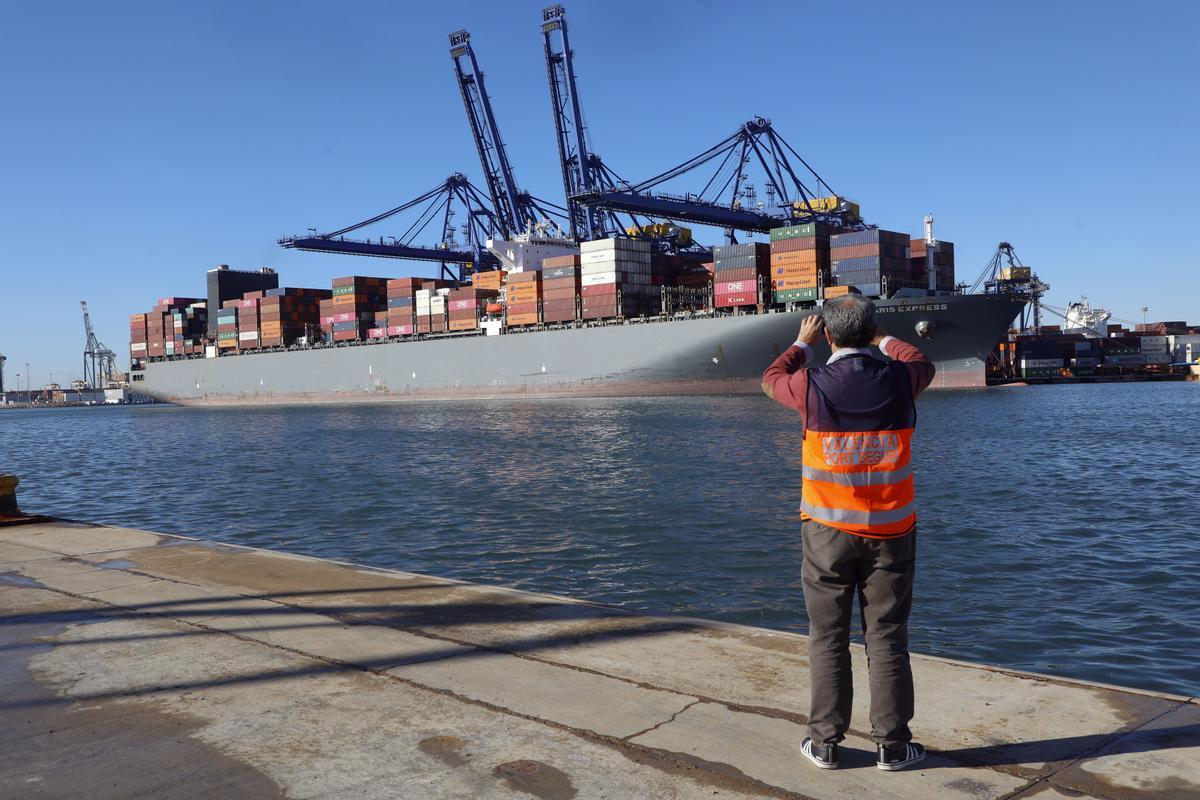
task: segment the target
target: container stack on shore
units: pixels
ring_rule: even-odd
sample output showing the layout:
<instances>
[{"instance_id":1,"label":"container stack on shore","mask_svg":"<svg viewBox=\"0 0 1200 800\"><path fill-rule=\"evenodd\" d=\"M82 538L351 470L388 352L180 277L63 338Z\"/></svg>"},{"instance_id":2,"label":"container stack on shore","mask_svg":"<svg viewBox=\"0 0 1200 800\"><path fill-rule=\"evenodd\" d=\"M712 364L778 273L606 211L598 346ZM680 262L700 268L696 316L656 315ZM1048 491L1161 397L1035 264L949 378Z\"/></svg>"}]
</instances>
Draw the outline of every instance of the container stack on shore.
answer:
<instances>
[{"instance_id":1,"label":"container stack on shore","mask_svg":"<svg viewBox=\"0 0 1200 800\"><path fill-rule=\"evenodd\" d=\"M831 284L830 263L830 238L835 229L823 223L812 222L775 229L770 232L770 286L774 303L791 303L821 300L823 290Z\"/></svg>"},{"instance_id":2,"label":"container stack on shore","mask_svg":"<svg viewBox=\"0 0 1200 800\"><path fill-rule=\"evenodd\" d=\"M578 306L581 287L581 277L580 272L581 256L577 255L548 257L542 261L542 317L544 323L559 323L575 321L578 317Z\"/></svg>"},{"instance_id":3,"label":"container stack on shore","mask_svg":"<svg viewBox=\"0 0 1200 800\"><path fill-rule=\"evenodd\" d=\"M654 307L657 303L657 294L652 284L651 254L652 248L648 242L634 239L602 239L582 243L580 248L581 318L586 319L599 319L634 316L655 312Z\"/></svg>"},{"instance_id":4,"label":"container stack on shore","mask_svg":"<svg viewBox=\"0 0 1200 800\"><path fill-rule=\"evenodd\" d=\"M509 327L521 327L539 324L543 287L543 276L541 271L510 272L505 279L504 295L505 307L505 325Z\"/></svg>"},{"instance_id":5,"label":"container stack on shore","mask_svg":"<svg viewBox=\"0 0 1200 800\"><path fill-rule=\"evenodd\" d=\"M913 278L909 247L909 235L875 228L867 230L835 234L830 237L830 262L832 276L836 285L854 287L866 296L880 296L904 287L916 287L918 282Z\"/></svg>"},{"instance_id":6,"label":"container stack on shore","mask_svg":"<svg viewBox=\"0 0 1200 800\"><path fill-rule=\"evenodd\" d=\"M734 308L760 305L764 300L764 292L769 290L771 262L771 247L768 243L750 243L714 247L714 308Z\"/></svg>"}]
</instances>

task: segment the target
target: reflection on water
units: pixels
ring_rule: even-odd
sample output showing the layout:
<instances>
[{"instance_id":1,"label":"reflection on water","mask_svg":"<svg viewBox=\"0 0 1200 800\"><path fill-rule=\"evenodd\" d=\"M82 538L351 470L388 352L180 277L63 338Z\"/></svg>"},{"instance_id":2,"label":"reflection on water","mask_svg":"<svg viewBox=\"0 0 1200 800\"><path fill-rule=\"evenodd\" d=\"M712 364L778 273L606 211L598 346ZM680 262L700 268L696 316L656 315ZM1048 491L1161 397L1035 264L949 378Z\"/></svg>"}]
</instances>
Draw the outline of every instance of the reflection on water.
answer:
<instances>
[{"instance_id":1,"label":"reflection on water","mask_svg":"<svg viewBox=\"0 0 1200 800\"><path fill-rule=\"evenodd\" d=\"M577 596L649 611L672 611L803 632L798 523L801 436L795 415L757 396L195 410L158 408L0 412L0 468L22 475L22 504L31 510ZM1200 411L1199 384L1140 384L933 393L922 400L916 448L921 541L913 649L959 658L1185 693L1200 694L1200 676L1192 658L1200 632L1199 538L1192 532L1200 486L1200 438L1189 432Z\"/></svg>"}]
</instances>

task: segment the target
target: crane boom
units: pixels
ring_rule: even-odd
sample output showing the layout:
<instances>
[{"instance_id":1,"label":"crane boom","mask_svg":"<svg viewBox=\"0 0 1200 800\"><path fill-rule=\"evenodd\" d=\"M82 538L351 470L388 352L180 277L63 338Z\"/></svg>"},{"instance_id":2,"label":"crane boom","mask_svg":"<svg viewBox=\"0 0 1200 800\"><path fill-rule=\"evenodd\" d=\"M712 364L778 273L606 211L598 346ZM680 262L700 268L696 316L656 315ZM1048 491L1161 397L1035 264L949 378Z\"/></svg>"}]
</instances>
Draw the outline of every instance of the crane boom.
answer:
<instances>
[{"instance_id":1,"label":"crane boom","mask_svg":"<svg viewBox=\"0 0 1200 800\"><path fill-rule=\"evenodd\" d=\"M528 194L518 191L512 168L496 122L484 81L484 77L472 48L468 30L458 30L449 35L450 51L464 105L487 184L500 233L505 239L523 231L538 222L533 203Z\"/></svg>"}]
</instances>

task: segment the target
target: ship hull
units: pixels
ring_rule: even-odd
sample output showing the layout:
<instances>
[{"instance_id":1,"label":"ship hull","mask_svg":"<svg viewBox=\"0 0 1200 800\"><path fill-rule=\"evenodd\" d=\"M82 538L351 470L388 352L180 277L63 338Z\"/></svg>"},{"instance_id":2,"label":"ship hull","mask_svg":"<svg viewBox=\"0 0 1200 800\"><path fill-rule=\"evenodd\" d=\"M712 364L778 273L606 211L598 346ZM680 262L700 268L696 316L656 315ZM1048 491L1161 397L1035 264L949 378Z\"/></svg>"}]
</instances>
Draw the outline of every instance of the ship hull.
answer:
<instances>
[{"instance_id":1,"label":"ship hull","mask_svg":"<svg viewBox=\"0 0 1200 800\"><path fill-rule=\"evenodd\" d=\"M136 390L168 402L186 405L367 402L428 400L724 394L758 392L763 369L794 340L805 311L604 325L574 329L436 338L165 361L148 363ZM1022 301L995 295L965 295L878 302L879 319L889 332L917 344L938 365L936 388L985 386L984 360L1021 309ZM932 322L932 335L921 339L914 333L917 322ZM822 346L816 356L823 360L829 353Z\"/></svg>"}]
</instances>

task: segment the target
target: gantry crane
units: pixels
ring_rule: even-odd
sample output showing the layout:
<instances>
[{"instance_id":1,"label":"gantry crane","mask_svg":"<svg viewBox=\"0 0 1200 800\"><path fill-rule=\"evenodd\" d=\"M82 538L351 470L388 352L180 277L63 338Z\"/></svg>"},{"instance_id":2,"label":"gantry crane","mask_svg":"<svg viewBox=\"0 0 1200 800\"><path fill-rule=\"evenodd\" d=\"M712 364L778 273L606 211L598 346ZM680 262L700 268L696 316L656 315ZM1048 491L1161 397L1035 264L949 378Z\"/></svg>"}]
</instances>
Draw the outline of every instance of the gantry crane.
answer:
<instances>
[{"instance_id":1,"label":"gantry crane","mask_svg":"<svg viewBox=\"0 0 1200 800\"><path fill-rule=\"evenodd\" d=\"M769 119L754 117L714 146L677 166L644 181L618 188L595 188L577 193L573 199L585 206L670 219L725 228L728 241L736 241L735 231L766 232L776 227L810 221L828 222L845 228L862 227L858 206L833 193L828 184L774 129ZM651 191L668 182L714 161L718 161L716 170L699 191L682 195ZM764 174L766 201L761 203L749 181L751 165L759 166ZM789 153L814 182L811 186L802 181L789 158Z\"/></svg>"},{"instance_id":2,"label":"gantry crane","mask_svg":"<svg viewBox=\"0 0 1200 800\"><path fill-rule=\"evenodd\" d=\"M1028 298L1029 304L1022 307L1020 318L1020 329L1021 333L1036 332L1041 326L1042 297L1051 287L1041 281L1031 268L1023 264L1010 243L1000 241L995 252L971 288L971 293L977 293L982 286L985 293L1018 295Z\"/></svg>"},{"instance_id":3,"label":"gantry crane","mask_svg":"<svg viewBox=\"0 0 1200 800\"><path fill-rule=\"evenodd\" d=\"M489 192L497 226L502 237L506 239L531 230L565 213L565 209L538 199L518 188L492 108L491 100L486 90L484 74L481 70L471 44L470 33L464 29L449 34L450 52L467 116Z\"/></svg>"},{"instance_id":4,"label":"gantry crane","mask_svg":"<svg viewBox=\"0 0 1200 800\"><path fill-rule=\"evenodd\" d=\"M82 312L86 338L83 356L83 381L89 389L102 389L115 379L117 373L115 353L103 345L96 336L90 318L86 301L81 301Z\"/></svg>"},{"instance_id":5,"label":"gantry crane","mask_svg":"<svg viewBox=\"0 0 1200 800\"><path fill-rule=\"evenodd\" d=\"M469 271L481 268L490 269L498 262L483 246L498 227L496 216L481 192L462 173L454 173L438 186L403 204L363 221L328 233L318 234L313 228L307 236L285 237L278 240L281 247L299 250L439 262L444 276L453 280L462 280ZM419 209L416 220L398 237L382 237L377 240L346 238L348 234L414 209ZM440 241L433 246L413 244L435 220L440 222ZM455 215L460 211L466 216L461 228L465 241L457 242ZM451 271L450 265L455 265L457 273Z\"/></svg>"},{"instance_id":6,"label":"gantry crane","mask_svg":"<svg viewBox=\"0 0 1200 800\"><path fill-rule=\"evenodd\" d=\"M571 236L577 240L599 239L621 234L623 228L611 211L597 207L585 206L575 199L576 195L598 189L613 189L625 182L605 165L599 155L594 152L583 116L576 80L573 58L574 54L570 45L565 10L561 3L543 9L541 27L555 130Z\"/></svg>"}]
</instances>

